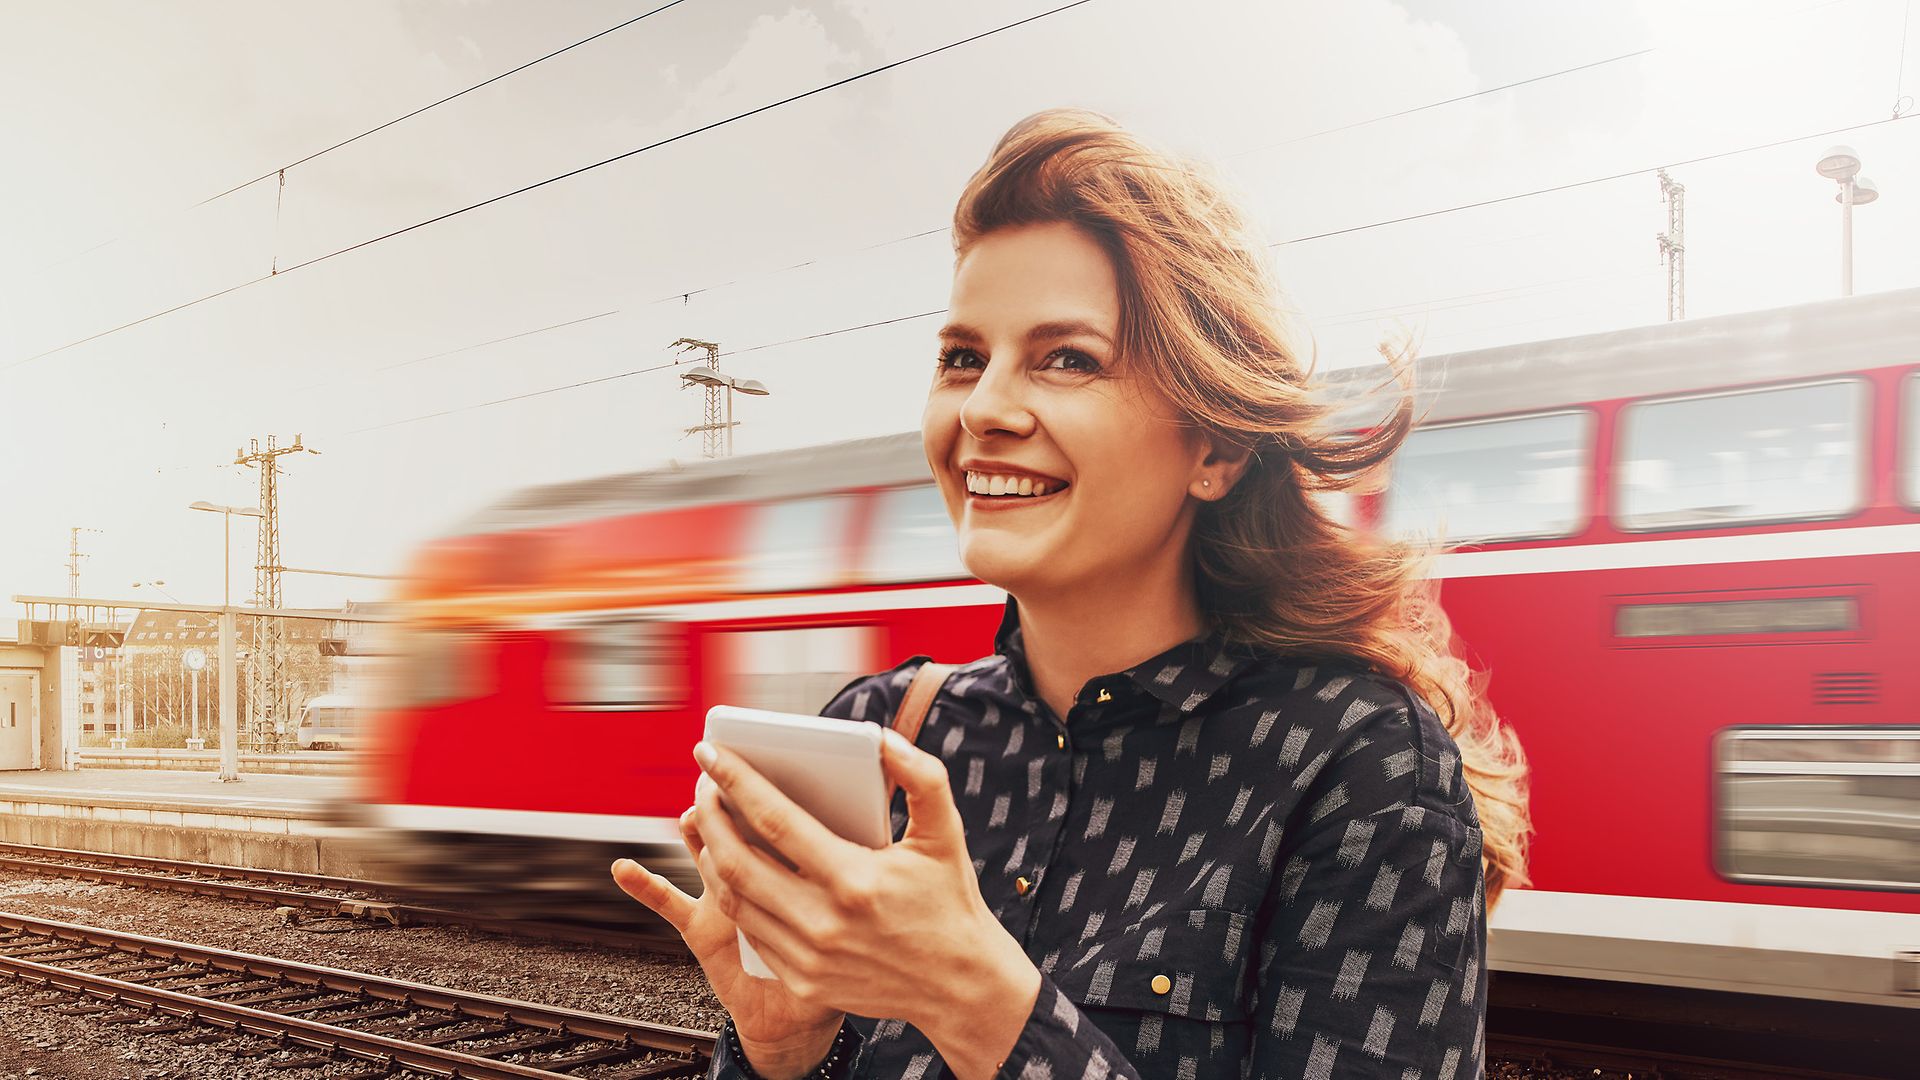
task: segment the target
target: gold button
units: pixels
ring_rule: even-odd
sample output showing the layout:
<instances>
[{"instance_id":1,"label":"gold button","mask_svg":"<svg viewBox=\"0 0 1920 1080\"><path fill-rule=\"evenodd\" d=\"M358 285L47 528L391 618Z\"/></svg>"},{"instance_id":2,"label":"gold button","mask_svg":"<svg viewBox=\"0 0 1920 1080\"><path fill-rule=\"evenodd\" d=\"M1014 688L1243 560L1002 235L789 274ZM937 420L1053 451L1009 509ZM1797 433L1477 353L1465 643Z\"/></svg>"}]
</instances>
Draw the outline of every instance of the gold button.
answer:
<instances>
[{"instance_id":1,"label":"gold button","mask_svg":"<svg viewBox=\"0 0 1920 1080\"><path fill-rule=\"evenodd\" d=\"M1031 883L1028 878L1021 876L1016 879L1015 886L1017 894L1023 896L1031 889Z\"/></svg>"},{"instance_id":2,"label":"gold button","mask_svg":"<svg viewBox=\"0 0 1920 1080\"><path fill-rule=\"evenodd\" d=\"M1151 983L1153 993L1163 995L1169 992L1171 985L1169 978L1163 974L1153 976Z\"/></svg>"},{"instance_id":3,"label":"gold button","mask_svg":"<svg viewBox=\"0 0 1920 1080\"><path fill-rule=\"evenodd\" d=\"M1103 686L1099 692L1096 699L1098 703L1105 703L1112 700L1109 691Z\"/></svg>"},{"instance_id":4,"label":"gold button","mask_svg":"<svg viewBox=\"0 0 1920 1080\"><path fill-rule=\"evenodd\" d=\"M1064 735L1058 733L1056 737L1057 741L1057 748L1064 749L1065 744Z\"/></svg>"}]
</instances>

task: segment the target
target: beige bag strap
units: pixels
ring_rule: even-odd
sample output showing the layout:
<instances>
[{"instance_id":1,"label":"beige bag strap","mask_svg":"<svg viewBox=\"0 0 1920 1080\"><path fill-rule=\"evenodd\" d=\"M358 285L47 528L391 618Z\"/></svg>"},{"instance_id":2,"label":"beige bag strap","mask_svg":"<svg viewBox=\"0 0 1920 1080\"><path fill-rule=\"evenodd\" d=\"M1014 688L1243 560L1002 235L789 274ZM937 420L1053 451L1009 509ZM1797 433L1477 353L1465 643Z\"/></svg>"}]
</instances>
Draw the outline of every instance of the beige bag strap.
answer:
<instances>
[{"instance_id":1,"label":"beige bag strap","mask_svg":"<svg viewBox=\"0 0 1920 1080\"><path fill-rule=\"evenodd\" d=\"M957 665L935 663L930 661L918 669L905 694L892 722L892 727L911 744L915 743L919 731L939 690L957 669ZM890 805L897 786L890 780L887 795Z\"/></svg>"}]
</instances>

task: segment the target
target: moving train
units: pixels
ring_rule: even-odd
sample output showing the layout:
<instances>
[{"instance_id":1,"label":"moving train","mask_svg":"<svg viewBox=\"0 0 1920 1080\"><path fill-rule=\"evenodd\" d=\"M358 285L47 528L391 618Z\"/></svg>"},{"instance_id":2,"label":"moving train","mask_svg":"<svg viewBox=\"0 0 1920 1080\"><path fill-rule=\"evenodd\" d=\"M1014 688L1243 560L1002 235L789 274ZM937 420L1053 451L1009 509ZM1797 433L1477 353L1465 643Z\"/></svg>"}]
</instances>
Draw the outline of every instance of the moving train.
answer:
<instances>
[{"instance_id":1,"label":"moving train","mask_svg":"<svg viewBox=\"0 0 1920 1080\"><path fill-rule=\"evenodd\" d=\"M1431 570L1469 660L1489 674L1492 703L1518 731L1533 764L1533 887L1509 892L1493 915L1489 959L1494 969L1920 1008L1920 564L1920 289L1423 358L1414 367L1422 417L1381 490L1336 505L1358 527L1447 541ZM503 499L420 551L404 594L403 662L376 724L362 810L401 873L490 895L609 900L604 868L615 854L633 854L697 889L674 825L697 775L689 752L714 702L813 713L849 680L919 653L963 663L989 651L1004 594L967 576L915 432L533 488ZM1380 382L1376 369L1329 376L1339 394ZM1356 426L1382 408L1355 403Z\"/></svg>"}]
</instances>

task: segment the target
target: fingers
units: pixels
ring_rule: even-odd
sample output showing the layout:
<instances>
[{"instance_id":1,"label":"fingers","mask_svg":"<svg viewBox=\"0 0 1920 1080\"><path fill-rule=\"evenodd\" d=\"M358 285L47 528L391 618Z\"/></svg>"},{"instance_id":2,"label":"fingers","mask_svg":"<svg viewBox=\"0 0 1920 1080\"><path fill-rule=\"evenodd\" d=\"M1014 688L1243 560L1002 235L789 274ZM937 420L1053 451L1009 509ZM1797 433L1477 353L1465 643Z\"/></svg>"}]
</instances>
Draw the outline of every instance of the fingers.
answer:
<instances>
[{"instance_id":1,"label":"fingers","mask_svg":"<svg viewBox=\"0 0 1920 1080\"><path fill-rule=\"evenodd\" d=\"M923 839L941 839L964 843L964 827L953 799L949 777L945 763L938 757L920 750L890 727L883 736L883 765L890 779L905 792L909 817L908 836Z\"/></svg>"},{"instance_id":2,"label":"fingers","mask_svg":"<svg viewBox=\"0 0 1920 1080\"><path fill-rule=\"evenodd\" d=\"M740 894L723 894L726 898L721 909L740 931L744 933L759 954L783 980L792 980L797 958L812 954L813 947L808 939L774 913Z\"/></svg>"},{"instance_id":3,"label":"fingers","mask_svg":"<svg viewBox=\"0 0 1920 1080\"><path fill-rule=\"evenodd\" d=\"M798 892L799 881L772 856L747 840L721 801L720 790L715 784L703 783L696 790L696 808L703 853L695 857L707 893L746 892L763 897Z\"/></svg>"},{"instance_id":4,"label":"fingers","mask_svg":"<svg viewBox=\"0 0 1920 1080\"><path fill-rule=\"evenodd\" d=\"M679 818L678 826L683 842L691 858L697 861L704 846L696 821L697 812L695 807L689 806Z\"/></svg>"},{"instance_id":5,"label":"fingers","mask_svg":"<svg viewBox=\"0 0 1920 1080\"><path fill-rule=\"evenodd\" d=\"M633 860L622 858L612 864L612 876L622 891L658 914L683 935L692 917L695 901L665 878L652 873Z\"/></svg>"},{"instance_id":6,"label":"fingers","mask_svg":"<svg viewBox=\"0 0 1920 1080\"><path fill-rule=\"evenodd\" d=\"M736 753L704 742L696 745L695 756L701 763L705 774L721 790L744 826L806 875L819 881L831 875L834 866L845 859L852 843L841 838L796 804ZM709 818L703 806L701 814L703 823Z\"/></svg>"}]
</instances>

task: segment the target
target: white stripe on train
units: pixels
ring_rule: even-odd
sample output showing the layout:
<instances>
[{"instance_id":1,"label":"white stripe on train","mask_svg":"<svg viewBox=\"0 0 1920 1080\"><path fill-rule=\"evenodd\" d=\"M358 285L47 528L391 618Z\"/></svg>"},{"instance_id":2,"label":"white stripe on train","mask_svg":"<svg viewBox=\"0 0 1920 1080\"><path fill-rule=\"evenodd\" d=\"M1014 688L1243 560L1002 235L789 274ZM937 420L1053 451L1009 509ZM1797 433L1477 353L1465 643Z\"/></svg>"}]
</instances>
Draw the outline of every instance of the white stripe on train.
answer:
<instances>
[{"instance_id":1,"label":"white stripe on train","mask_svg":"<svg viewBox=\"0 0 1920 1080\"><path fill-rule=\"evenodd\" d=\"M1546 891L1519 889L1506 892L1490 919L1488 963L1497 970L1920 1008L1920 994L1896 989L1920 976L1920 962L1901 955L1920 951L1920 914ZM387 829L627 844L654 869L690 889L696 881L672 818L474 808L385 804L366 807L375 823Z\"/></svg>"},{"instance_id":2,"label":"white stripe on train","mask_svg":"<svg viewBox=\"0 0 1920 1080\"><path fill-rule=\"evenodd\" d=\"M1636 541L1604 544L1450 553L1436 558L1431 576L1445 579L1782 561L1920 552L1920 524L1895 525ZM750 598L635 608L634 614L675 621L714 621L931 608L1003 605L1007 593L995 586L976 584ZM528 616L522 624L538 627L560 627L579 621L605 617L605 610Z\"/></svg>"}]
</instances>

